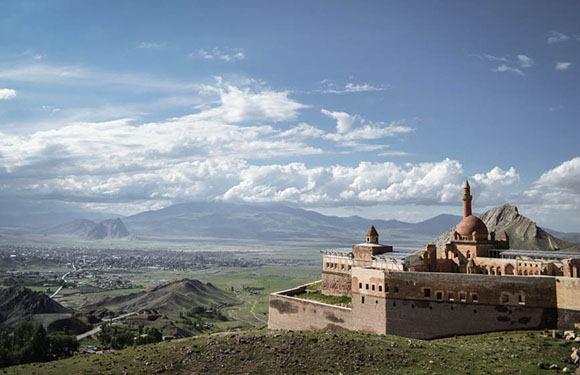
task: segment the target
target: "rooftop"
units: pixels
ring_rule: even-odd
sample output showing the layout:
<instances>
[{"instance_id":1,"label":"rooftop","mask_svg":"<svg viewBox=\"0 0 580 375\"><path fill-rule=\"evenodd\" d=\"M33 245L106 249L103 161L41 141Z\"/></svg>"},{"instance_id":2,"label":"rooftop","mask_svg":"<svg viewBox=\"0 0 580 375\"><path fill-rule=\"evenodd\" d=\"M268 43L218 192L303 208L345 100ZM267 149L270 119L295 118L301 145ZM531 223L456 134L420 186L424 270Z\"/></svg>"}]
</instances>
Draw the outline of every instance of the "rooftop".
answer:
<instances>
[{"instance_id":1,"label":"rooftop","mask_svg":"<svg viewBox=\"0 0 580 375\"><path fill-rule=\"evenodd\" d=\"M501 256L504 257L510 256L511 257L521 257L540 258L563 259L572 258L576 259L580 259L580 253L571 252L551 251L525 250L511 250L491 249L499 251Z\"/></svg>"}]
</instances>

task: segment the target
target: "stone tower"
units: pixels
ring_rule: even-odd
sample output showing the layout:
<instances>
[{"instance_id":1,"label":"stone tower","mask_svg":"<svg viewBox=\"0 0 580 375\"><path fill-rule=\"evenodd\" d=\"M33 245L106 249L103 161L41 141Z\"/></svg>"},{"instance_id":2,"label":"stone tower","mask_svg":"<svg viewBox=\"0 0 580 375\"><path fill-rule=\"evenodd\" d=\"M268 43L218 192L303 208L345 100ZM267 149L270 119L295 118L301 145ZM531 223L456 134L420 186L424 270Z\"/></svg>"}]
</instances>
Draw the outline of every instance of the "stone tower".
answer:
<instances>
[{"instance_id":1,"label":"stone tower","mask_svg":"<svg viewBox=\"0 0 580 375\"><path fill-rule=\"evenodd\" d=\"M463 217L465 218L472 215L472 206L471 208L472 197L470 193L470 187L467 177L464 184L463 205Z\"/></svg>"},{"instance_id":2,"label":"stone tower","mask_svg":"<svg viewBox=\"0 0 580 375\"><path fill-rule=\"evenodd\" d=\"M378 233L375 228L373 224L367 233L366 238L366 243L373 244L378 244L379 242L379 237Z\"/></svg>"}]
</instances>

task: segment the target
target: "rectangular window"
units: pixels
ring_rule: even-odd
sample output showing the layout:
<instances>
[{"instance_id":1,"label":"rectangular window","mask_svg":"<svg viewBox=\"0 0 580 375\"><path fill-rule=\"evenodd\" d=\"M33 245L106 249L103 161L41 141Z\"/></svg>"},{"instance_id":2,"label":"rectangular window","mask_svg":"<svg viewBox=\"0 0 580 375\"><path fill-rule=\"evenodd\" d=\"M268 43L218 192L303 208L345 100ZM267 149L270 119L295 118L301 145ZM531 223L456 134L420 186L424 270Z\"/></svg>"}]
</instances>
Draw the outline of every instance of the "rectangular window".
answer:
<instances>
[{"instance_id":1,"label":"rectangular window","mask_svg":"<svg viewBox=\"0 0 580 375\"><path fill-rule=\"evenodd\" d=\"M362 283L359 283L359 289L362 289Z\"/></svg>"},{"instance_id":2,"label":"rectangular window","mask_svg":"<svg viewBox=\"0 0 580 375\"><path fill-rule=\"evenodd\" d=\"M436 291L436 299L439 301L443 300L443 292L438 291L437 293Z\"/></svg>"},{"instance_id":3,"label":"rectangular window","mask_svg":"<svg viewBox=\"0 0 580 375\"><path fill-rule=\"evenodd\" d=\"M379 284L378 288L379 292L382 292L382 285Z\"/></svg>"},{"instance_id":4,"label":"rectangular window","mask_svg":"<svg viewBox=\"0 0 580 375\"><path fill-rule=\"evenodd\" d=\"M372 284L371 287L372 291L375 291L375 284Z\"/></svg>"},{"instance_id":5,"label":"rectangular window","mask_svg":"<svg viewBox=\"0 0 580 375\"><path fill-rule=\"evenodd\" d=\"M518 295L518 303L522 305L525 305L525 295L520 295L522 294Z\"/></svg>"},{"instance_id":6,"label":"rectangular window","mask_svg":"<svg viewBox=\"0 0 580 375\"><path fill-rule=\"evenodd\" d=\"M477 303L479 302L478 296L479 295L474 293L470 296L472 297L472 302Z\"/></svg>"},{"instance_id":7,"label":"rectangular window","mask_svg":"<svg viewBox=\"0 0 580 375\"><path fill-rule=\"evenodd\" d=\"M450 301L454 301L454 293L452 292L448 292L448 300Z\"/></svg>"},{"instance_id":8,"label":"rectangular window","mask_svg":"<svg viewBox=\"0 0 580 375\"><path fill-rule=\"evenodd\" d=\"M365 289L368 290L369 288L369 286L368 282L365 286Z\"/></svg>"},{"instance_id":9,"label":"rectangular window","mask_svg":"<svg viewBox=\"0 0 580 375\"><path fill-rule=\"evenodd\" d=\"M466 302L466 294L464 293L460 293L460 301L462 302Z\"/></svg>"},{"instance_id":10,"label":"rectangular window","mask_svg":"<svg viewBox=\"0 0 580 375\"><path fill-rule=\"evenodd\" d=\"M394 288L394 293L398 293L399 292L399 288L400 287L396 286Z\"/></svg>"},{"instance_id":11,"label":"rectangular window","mask_svg":"<svg viewBox=\"0 0 580 375\"><path fill-rule=\"evenodd\" d=\"M361 298L361 304L364 304L365 300L365 298L363 295Z\"/></svg>"},{"instance_id":12,"label":"rectangular window","mask_svg":"<svg viewBox=\"0 0 580 375\"><path fill-rule=\"evenodd\" d=\"M429 288L424 288L424 297L428 298L431 297L431 289Z\"/></svg>"},{"instance_id":13,"label":"rectangular window","mask_svg":"<svg viewBox=\"0 0 580 375\"><path fill-rule=\"evenodd\" d=\"M389 293L390 291L389 285L387 283L385 286L386 293Z\"/></svg>"}]
</instances>

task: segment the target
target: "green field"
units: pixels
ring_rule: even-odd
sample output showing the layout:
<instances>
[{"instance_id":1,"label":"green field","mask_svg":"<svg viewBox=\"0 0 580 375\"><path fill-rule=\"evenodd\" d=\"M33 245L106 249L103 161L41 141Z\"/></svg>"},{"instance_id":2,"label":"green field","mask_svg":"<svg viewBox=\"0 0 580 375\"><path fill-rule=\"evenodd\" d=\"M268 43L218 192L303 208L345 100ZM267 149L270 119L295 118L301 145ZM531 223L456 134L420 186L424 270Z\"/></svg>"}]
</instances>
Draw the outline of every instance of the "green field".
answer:
<instances>
[{"instance_id":1,"label":"green field","mask_svg":"<svg viewBox=\"0 0 580 375\"><path fill-rule=\"evenodd\" d=\"M559 339L553 339L548 331L510 332L468 336L432 341L413 340L394 336L381 336L350 332L282 332L262 330L250 330L201 336L126 349L101 355L85 354L56 362L24 365L5 369L8 374L53 374L195 374L199 373L218 374L320 374L324 373L345 374L539 374L557 373L553 370L540 370L536 364L540 361L549 366L555 363L561 369L567 366L574 372L575 366L561 361L569 357L573 343Z\"/></svg>"}]
</instances>

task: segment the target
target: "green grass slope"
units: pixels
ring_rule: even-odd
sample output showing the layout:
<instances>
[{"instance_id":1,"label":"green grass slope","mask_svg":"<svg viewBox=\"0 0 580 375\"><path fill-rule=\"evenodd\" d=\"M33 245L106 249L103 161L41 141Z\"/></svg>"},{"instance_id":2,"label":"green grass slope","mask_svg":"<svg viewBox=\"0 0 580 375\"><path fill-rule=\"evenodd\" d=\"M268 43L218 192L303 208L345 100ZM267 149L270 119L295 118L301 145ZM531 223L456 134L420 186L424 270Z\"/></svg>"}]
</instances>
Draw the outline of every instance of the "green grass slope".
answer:
<instances>
[{"instance_id":1,"label":"green grass slope","mask_svg":"<svg viewBox=\"0 0 580 375\"><path fill-rule=\"evenodd\" d=\"M208 307L232 305L240 302L234 296L216 287L210 283L203 283L197 280L181 279L154 286L144 291L126 295L113 297L105 297L97 302L83 307L88 310L104 307L112 310L129 312L154 309L163 313L169 316L175 317L181 312L189 310L195 307Z\"/></svg>"},{"instance_id":2,"label":"green grass slope","mask_svg":"<svg viewBox=\"0 0 580 375\"><path fill-rule=\"evenodd\" d=\"M254 330L207 335L133 348L101 355L78 355L72 358L50 363L25 365L6 369L7 374L41 374L51 375L62 374L237 374L402 374L539 374L554 373L554 370L539 370L537 365L540 360L547 365L556 364L561 368L567 366L574 372L576 366L563 362L570 354L573 343L559 339L554 339L545 331L497 333L460 337L434 341L413 340L394 336L381 336L350 332L294 332L258 331Z\"/></svg>"}]
</instances>

